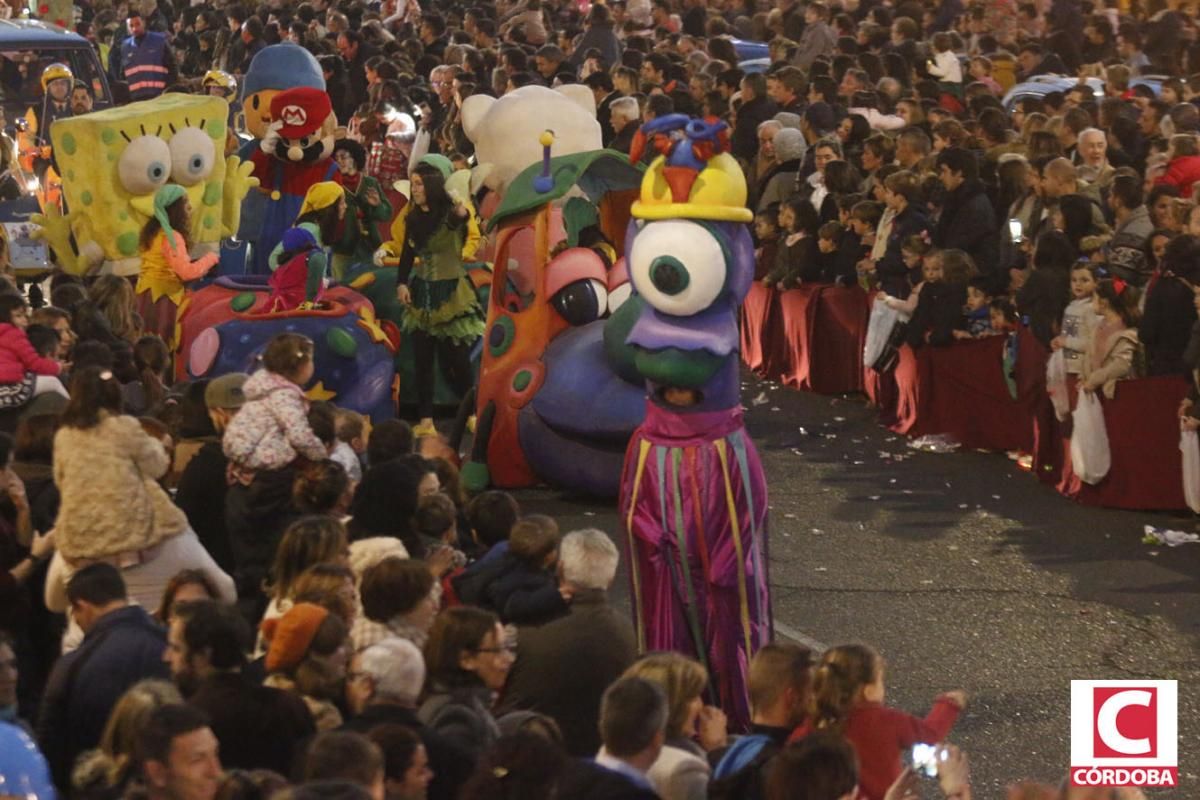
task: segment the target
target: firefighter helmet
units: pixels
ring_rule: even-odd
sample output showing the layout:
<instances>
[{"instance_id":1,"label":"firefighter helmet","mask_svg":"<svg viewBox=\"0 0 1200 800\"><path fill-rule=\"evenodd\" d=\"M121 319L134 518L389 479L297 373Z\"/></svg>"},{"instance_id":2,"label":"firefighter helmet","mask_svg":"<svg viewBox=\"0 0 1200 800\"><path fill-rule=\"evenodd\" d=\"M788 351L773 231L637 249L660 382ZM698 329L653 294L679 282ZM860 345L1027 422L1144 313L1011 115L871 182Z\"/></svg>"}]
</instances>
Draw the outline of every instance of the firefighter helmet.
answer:
<instances>
[{"instance_id":1,"label":"firefighter helmet","mask_svg":"<svg viewBox=\"0 0 1200 800\"><path fill-rule=\"evenodd\" d=\"M74 77L69 67L62 63L52 63L45 68L41 76L41 84L43 91L47 90L50 83L54 81L63 79L73 81Z\"/></svg>"}]
</instances>

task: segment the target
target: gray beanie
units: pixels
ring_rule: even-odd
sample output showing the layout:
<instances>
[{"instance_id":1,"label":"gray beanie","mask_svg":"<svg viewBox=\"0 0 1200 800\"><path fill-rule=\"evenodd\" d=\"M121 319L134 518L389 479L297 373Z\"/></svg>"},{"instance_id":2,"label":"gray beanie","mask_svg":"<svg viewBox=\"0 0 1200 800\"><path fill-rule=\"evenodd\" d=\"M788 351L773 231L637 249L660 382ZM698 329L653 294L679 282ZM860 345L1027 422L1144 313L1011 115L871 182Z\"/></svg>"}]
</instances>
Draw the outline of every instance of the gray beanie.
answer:
<instances>
[{"instance_id":1,"label":"gray beanie","mask_svg":"<svg viewBox=\"0 0 1200 800\"><path fill-rule=\"evenodd\" d=\"M774 120L780 123L785 129L790 128L800 130L801 126L802 117L797 114L789 112L779 112L774 116Z\"/></svg>"},{"instance_id":2,"label":"gray beanie","mask_svg":"<svg viewBox=\"0 0 1200 800\"><path fill-rule=\"evenodd\" d=\"M772 140L776 161L781 162L803 159L806 153L807 146L803 135L799 130L785 127L776 133Z\"/></svg>"}]
</instances>

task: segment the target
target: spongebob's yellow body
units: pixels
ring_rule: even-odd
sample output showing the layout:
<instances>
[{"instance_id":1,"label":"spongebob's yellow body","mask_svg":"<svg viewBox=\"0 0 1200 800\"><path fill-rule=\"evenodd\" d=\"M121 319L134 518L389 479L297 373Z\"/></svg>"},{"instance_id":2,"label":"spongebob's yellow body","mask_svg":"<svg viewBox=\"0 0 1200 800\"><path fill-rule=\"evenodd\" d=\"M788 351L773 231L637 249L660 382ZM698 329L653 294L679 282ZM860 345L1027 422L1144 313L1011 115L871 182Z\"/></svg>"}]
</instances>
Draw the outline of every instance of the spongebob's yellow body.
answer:
<instances>
[{"instance_id":1,"label":"spongebob's yellow body","mask_svg":"<svg viewBox=\"0 0 1200 800\"><path fill-rule=\"evenodd\" d=\"M164 183L176 183L186 188L192 210L189 237L194 257L217 249L221 240L237 230L242 199L258 181L249 176L253 166L235 156L224 156L228 107L222 98L168 93L158 98L55 121L50 132L68 211L65 216L52 211L33 220L42 226L42 236L55 252L59 263L66 271L78 274L101 271L125 275L137 274L140 264L138 240L141 229L152 214L154 194Z\"/></svg>"}]
</instances>

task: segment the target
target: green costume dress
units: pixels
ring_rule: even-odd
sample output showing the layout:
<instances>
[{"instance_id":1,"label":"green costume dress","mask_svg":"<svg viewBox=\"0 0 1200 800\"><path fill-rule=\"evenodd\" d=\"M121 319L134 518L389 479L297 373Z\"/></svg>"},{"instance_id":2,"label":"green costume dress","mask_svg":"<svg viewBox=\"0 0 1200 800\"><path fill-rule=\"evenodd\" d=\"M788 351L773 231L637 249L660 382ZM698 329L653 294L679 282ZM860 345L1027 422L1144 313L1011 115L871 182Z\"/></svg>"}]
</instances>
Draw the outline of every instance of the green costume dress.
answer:
<instances>
[{"instance_id":1,"label":"green costume dress","mask_svg":"<svg viewBox=\"0 0 1200 800\"><path fill-rule=\"evenodd\" d=\"M461 345L470 346L485 330L485 313L478 300L474 286L468 277L461 256L467 230L466 220L455 217L452 212L418 250L408 235L404 237L405 252L402 256L402 264L412 256L412 268L407 282L413 299L400 322L401 330L406 333L417 331ZM400 214L405 218L412 207L410 203ZM393 233L398 229L394 224Z\"/></svg>"}]
</instances>

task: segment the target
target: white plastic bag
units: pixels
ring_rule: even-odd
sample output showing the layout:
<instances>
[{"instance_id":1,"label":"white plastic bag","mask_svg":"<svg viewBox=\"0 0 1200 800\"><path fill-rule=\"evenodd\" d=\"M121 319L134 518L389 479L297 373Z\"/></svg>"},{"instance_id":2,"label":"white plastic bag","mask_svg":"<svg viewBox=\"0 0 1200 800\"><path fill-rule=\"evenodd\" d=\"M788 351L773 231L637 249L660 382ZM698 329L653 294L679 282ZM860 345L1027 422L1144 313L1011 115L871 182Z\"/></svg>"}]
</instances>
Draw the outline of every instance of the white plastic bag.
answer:
<instances>
[{"instance_id":1,"label":"white plastic bag","mask_svg":"<svg viewBox=\"0 0 1200 800\"><path fill-rule=\"evenodd\" d=\"M1181 430L1179 446L1182 458L1182 474L1184 495L1188 506L1193 512L1200 514L1200 438L1195 430Z\"/></svg>"},{"instance_id":2,"label":"white plastic bag","mask_svg":"<svg viewBox=\"0 0 1200 800\"><path fill-rule=\"evenodd\" d=\"M1111 466L1111 458L1102 405L1095 392L1086 392L1081 389L1076 409L1073 415L1073 429L1070 448L1073 472L1085 483L1096 484L1106 476Z\"/></svg>"},{"instance_id":3,"label":"white plastic bag","mask_svg":"<svg viewBox=\"0 0 1200 800\"><path fill-rule=\"evenodd\" d=\"M898 323L907 321L908 315L888 306L884 294L877 294L874 300L869 318L864 347L864 365L869 367L876 363L884 351L893 330Z\"/></svg>"},{"instance_id":4,"label":"white plastic bag","mask_svg":"<svg viewBox=\"0 0 1200 800\"><path fill-rule=\"evenodd\" d=\"M1059 421L1065 420L1070 415L1070 407L1064 349L1060 349L1053 352L1048 361L1046 379L1047 391L1053 404L1056 416Z\"/></svg>"}]
</instances>

